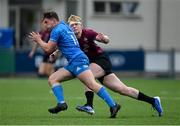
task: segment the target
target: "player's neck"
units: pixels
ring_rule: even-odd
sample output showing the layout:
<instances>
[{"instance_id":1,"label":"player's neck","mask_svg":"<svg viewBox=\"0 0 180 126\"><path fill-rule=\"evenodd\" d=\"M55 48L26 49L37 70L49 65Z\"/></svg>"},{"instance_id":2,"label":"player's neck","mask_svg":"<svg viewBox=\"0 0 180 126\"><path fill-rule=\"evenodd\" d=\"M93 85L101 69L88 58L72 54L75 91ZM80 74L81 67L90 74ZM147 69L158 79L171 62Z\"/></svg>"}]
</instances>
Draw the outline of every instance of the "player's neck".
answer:
<instances>
[{"instance_id":1,"label":"player's neck","mask_svg":"<svg viewBox=\"0 0 180 126\"><path fill-rule=\"evenodd\" d=\"M81 31L77 33L76 37L79 38L81 37L82 33L82 31Z\"/></svg>"}]
</instances>

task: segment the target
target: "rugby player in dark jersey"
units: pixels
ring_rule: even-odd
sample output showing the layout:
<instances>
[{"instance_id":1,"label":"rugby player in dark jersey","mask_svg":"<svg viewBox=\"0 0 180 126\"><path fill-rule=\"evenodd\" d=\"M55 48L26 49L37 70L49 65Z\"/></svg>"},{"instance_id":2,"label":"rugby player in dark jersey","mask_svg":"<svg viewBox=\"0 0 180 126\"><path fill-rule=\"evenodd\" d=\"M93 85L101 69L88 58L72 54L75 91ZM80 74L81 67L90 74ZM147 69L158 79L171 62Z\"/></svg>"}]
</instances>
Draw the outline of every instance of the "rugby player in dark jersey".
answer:
<instances>
[{"instance_id":1,"label":"rugby player in dark jersey","mask_svg":"<svg viewBox=\"0 0 180 126\"><path fill-rule=\"evenodd\" d=\"M48 56L45 52L43 55L43 60L40 64L38 70L38 76L41 77L49 77L49 75L50 75L55 71L54 64L55 60L54 62L49 62L49 54ZM42 30L38 33L41 35L41 39L45 42L48 42L50 36L50 32L46 30L43 30L43 27ZM33 47L30 52L29 54L29 58L32 58L34 55L38 47L38 44L36 43L34 43Z\"/></svg>"},{"instance_id":2,"label":"rugby player in dark jersey","mask_svg":"<svg viewBox=\"0 0 180 126\"><path fill-rule=\"evenodd\" d=\"M148 96L136 89L131 87L126 86L111 70L111 63L108 56L107 55L103 50L102 48L98 46L95 42L95 40L99 42L107 44L108 42L109 44L109 40L108 36L90 29L84 28L82 26L82 22L80 17L79 16L71 15L68 20L68 22L75 34L79 42L81 48L85 53L88 57L90 61L90 68L93 73L94 76L104 85L113 91L118 93L122 95L128 96L135 99L146 102L152 105L158 113L159 116L162 116L163 112L160 99L158 96L154 97L152 97ZM77 110L81 111L86 112L89 114L93 114L95 113L93 109L93 98L94 94L91 90L86 87L85 90L85 94L87 101L86 105L81 106L77 106Z\"/></svg>"}]
</instances>

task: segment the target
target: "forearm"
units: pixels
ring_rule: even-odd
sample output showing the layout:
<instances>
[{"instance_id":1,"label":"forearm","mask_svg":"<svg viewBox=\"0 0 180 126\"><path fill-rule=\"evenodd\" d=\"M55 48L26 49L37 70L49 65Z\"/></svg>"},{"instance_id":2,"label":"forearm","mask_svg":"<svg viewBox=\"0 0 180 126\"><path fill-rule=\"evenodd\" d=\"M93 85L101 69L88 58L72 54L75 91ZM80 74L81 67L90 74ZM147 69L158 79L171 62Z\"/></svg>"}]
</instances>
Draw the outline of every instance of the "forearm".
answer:
<instances>
[{"instance_id":1,"label":"forearm","mask_svg":"<svg viewBox=\"0 0 180 126\"><path fill-rule=\"evenodd\" d=\"M98 33L97 37L96 35L96 40L99 42L107 44L108 42L109 44L109 37L108 36L101 33Z\"/></svg>"},{"instance_id":2,"label":"forearm","mask_svg":"<svg viewBox=\"0 0 180 126\"><path fill-rule=\"evenodd\" d=\"M29 39L30 38L40 46L46 53L51 54L56 48L56 44L53 42L48 41L48 43L44 42L41 38L40 34L35 32L31 32L29 35Z\"/></svg>"},{"instance_id":3,"label":"forearm","mask_svg":"<svg viewBox=\"0 0 180 126\"><path fill-rule=\"evenodd\" d=\"M39 44L35 43L34 44L28 56L30 57L28 58L32 58L34 55L38 45Z\"/></svg>"},{"instance_id":4,"label":"forearm","mask_svg":"<svg viewBox=\"0 0 180 126\"><path fill-rule=\"evenodd\" d=\"M54 53L52 52L55 51L51 49L49 45L48 47L48 43L47 43L42 40L38 40L37 42L42 49L48 54Z\"/></svg>"},{"instance_id":5,"label":"forearm","mask_svg":"<svg viewBox=\"0 0 180 126\"><path fill-rule=\"evenodd\" d=\"M36 49L37 49L38 45L37 43L34 43L33 47L31 51L31 52L35 53Z\"/></svg>"}]
</instances>

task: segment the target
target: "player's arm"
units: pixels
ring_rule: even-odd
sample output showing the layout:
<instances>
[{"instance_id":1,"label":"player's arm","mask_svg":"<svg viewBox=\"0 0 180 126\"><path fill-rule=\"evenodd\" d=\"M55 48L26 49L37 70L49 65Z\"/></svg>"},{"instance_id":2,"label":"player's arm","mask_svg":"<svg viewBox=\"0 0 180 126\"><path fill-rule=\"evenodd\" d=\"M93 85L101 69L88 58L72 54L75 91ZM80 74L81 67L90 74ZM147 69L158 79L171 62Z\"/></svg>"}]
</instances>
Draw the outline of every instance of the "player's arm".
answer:
<instances>
[{"instance_id":1,"label":"player's arm","mask_svg":"<svg viewBox=\"0 0 180 126\"><path fill-rule=\"evenodd\" d=\"M97 40L99 42L107 44L109 43L109 37L108 36L103 34L104 33L98 33L96 37L95 36L95 40Z\"/></svg>"},{"instance_id":2,"label":"player's arm","mask_svg":"<svg viewBox=\"0 0 180 126\"><path fill-rule=\"evenodd\" d=\"M56 49L49 57L49 61L53 63L53 61L54 63L57 59L61 54L60 50Z\"/></svg>"},{"instance_id":3,"label":"player's arm","mask_svg":"<svg viewBox=\"0 0 180 126\"><path fill-rule=\"evenodd\" d=\"M33 40L35 42L48 54L49 54L53 53L56 48L56 43L51 41L48 41L48 43L44 42L41 38L40 34L35 32L31 32L29 35L29 38Z\"/></svg>"},{"instance_id":4,"label":"player's arm","mask_svg":"<svg viewBox=\"0 0 180 126\"><path fill-rule=\"evenodd\" d=\"M38 46L38 44L36 43L34 43L32 48L28 56L30 57L28 58L32 58L34 55Z\"/></svg>"}]
</instances>

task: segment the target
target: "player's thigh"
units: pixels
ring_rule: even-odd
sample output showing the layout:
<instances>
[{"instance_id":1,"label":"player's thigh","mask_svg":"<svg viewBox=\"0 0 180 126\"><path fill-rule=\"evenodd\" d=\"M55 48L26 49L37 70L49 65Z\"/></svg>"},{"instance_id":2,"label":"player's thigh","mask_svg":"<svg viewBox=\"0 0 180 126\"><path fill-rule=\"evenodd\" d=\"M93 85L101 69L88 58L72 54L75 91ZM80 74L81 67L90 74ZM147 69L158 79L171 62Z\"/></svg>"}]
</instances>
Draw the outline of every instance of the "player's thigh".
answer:
<instances>
[{"instance_id":1,"label":"player's thigh","mask_svg":"<svg viewBox=\"0 0 180 126\"><path fill-rule=\"evenodd\" d=\"M40 63L38 71L40 72L38 73L45 73L46 67L46 65L43 61L42 63Z\"/></svg>"},{"instance_id":2,"label":"player's thigh","mask_svg":"<svg viewBox=\"0 0 180 126\"><path fill-rule=\"evenodd\" d=\"M51 63L45 63L45 71L47 75L51 75L55 70L54 69L54 65Z\"/></svg>"},{"instance_id":3,"label":"player's thigh","mask_svg":"<svg viewBox=\"0 0 180 126\"><path fill-rule=\"evenodd\" d=\"M89 88L95 92L98 92L99 90L102 86L96 82L96 81L91 71L89 70L85 70L87 71L84 71L77 76L78 79Z\"/></svg>"},{"instance_id":4,"label":"player's thigh","mask_svg":"<svg viewBox=\"0 0 180 126\"><path fill-rule=\"evenodd\" d=\"M123 90L127 88L127 86L113 73L110 74L105 76L103 82L104 85L114 91L118 92Z\"/></svg>"},{"instance_id":5,"label":"player's thigh","mask_svg":"<svg viewBox=\"0 0 180 126\"><path fill-rule=\"evenodd\" d=\"M105 75L105 71L98 65L95 63L91 63L89 67L93 74L95 78L97 78L101 77Z\"/></svg>"},{"instance_id":6,"label":"player's thigh","mask_svg":"<svg viewBox=\"0 0 180 126\"><path fill-rule=\"evenodd\" d=\"M52 83L61 82L72 79L73 77L71 73L67 70L63 68L58 69L56 72L55 72L52 74L51 75L49 78L49 81Z\"/></svg>"}]
</instances>

